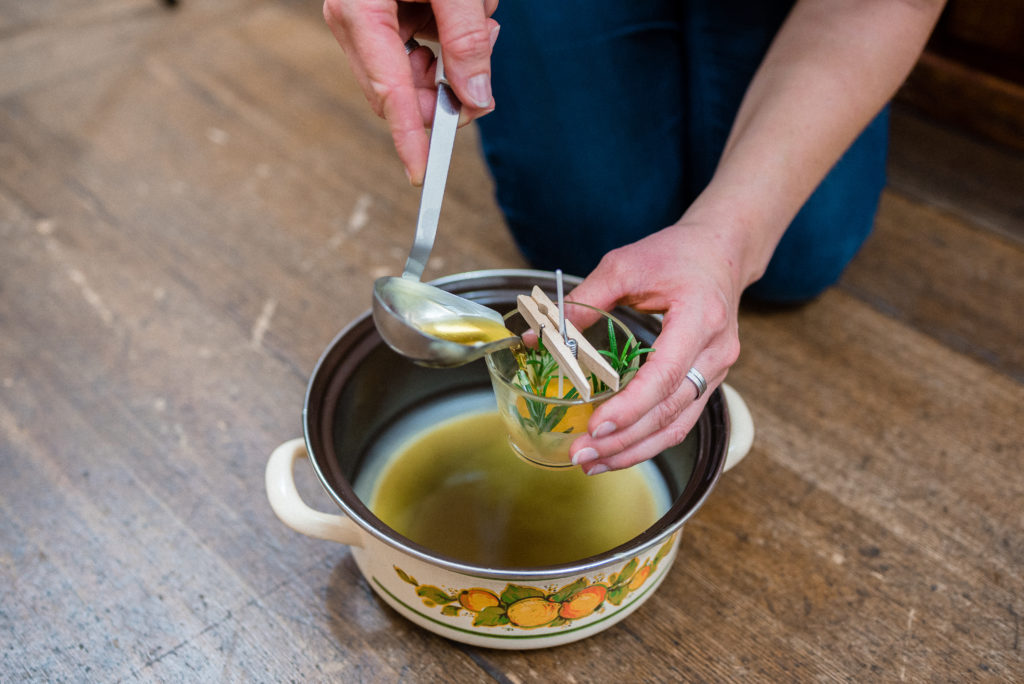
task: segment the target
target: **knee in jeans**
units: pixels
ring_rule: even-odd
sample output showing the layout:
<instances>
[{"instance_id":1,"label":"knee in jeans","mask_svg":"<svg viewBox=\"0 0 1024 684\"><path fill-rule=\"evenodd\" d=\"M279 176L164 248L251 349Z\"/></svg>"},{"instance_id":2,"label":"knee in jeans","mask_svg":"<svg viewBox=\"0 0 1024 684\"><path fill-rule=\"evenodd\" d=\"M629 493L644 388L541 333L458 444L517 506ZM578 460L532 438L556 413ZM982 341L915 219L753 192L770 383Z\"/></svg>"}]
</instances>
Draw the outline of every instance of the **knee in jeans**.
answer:
<instances>
[{"instance_id":1,"label":"knee in jeans","mask_svg":"<svg viewBox=\"0 0 1024 684\"><path fill-rule=\"evenodd\" d=\"M764 275L747 289L747 294L752 298L761 302L785 304L806 302L816 298L838 281L870 233L874 220L874 211L860 220L841 225L833 224L833 230L803 230L795 223L783 238L771 260Z\"/></svg>"},{"instance_id":2,"label":"knee in jeans","mask_svg":"<svg viewBox=\"0 0 1024 684\"><path fill-rule=\"evenodd\" d=\"M844 262L841 266L833 264L831 268L816 267L812 272L791 271L783 272L768 272L760 279L748 287L745 293L746 297L760 303L773 304L801 304L817 298L831 286L837 282L846 265Z\"/></svg>"}]
</instances>

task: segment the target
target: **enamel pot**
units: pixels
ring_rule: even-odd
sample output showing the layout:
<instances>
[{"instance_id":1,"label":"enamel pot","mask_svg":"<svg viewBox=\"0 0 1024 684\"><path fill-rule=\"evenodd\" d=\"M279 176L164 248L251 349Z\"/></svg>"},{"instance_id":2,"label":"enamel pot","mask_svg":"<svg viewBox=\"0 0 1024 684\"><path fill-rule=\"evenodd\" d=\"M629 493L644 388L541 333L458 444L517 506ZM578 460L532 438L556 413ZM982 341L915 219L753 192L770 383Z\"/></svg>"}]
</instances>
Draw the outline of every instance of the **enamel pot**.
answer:
<instances>
[{"instance_id":1,"label":"enamel pot","mask_svg":"<svg viewBox=\"0 0 1024 684\"><path fill-rule=\"evenodd\" d=\"M624 544L591 557L548 567L480 567L440 554L407 539L381 522L366 506L357 485L370 453L398 442L404 418L445 403L453 396L490 394L490 381L483 360L445 371L420 367L393 352L380 339L369 311L346 327L325 350L309 382L303 415L305 437L281 444L271 455L266 468L266 489L273 512L288 526L303 534L347 545L367 583L391 608L421 627L459 642L492 648L527 649L554 646L585 638L609 627L636 610L666 578L679 548L682 526L706 500L721 474L745 456L753 441L753 426L748 409L736 391L724 385L712 393L694 429L683 444L663 452L653 460L671 498L670 510L643 532ZM516 295L529 292L535 284L554 292L554 274L527 270L493 270L457 274L432 283L504 313L514 308ZM342 514L314 511L302 501L295 486L293 467L307 456L322 486L340 509ZM612 312L648 347L660 331L660 318L621 308ZM514 617L526 613L552 618L535 625ZM515 604L529 600L531 611L515 610Z\"/></svg>"}]
</instances>

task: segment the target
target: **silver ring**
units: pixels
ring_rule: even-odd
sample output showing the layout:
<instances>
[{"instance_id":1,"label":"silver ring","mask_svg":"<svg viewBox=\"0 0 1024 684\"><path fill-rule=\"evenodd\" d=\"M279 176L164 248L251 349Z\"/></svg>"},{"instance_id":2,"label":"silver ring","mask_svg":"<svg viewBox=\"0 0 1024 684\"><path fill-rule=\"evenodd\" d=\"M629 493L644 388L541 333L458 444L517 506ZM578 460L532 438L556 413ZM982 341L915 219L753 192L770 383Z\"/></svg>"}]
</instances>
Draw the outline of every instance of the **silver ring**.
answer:
<instances>
[{"instance_id":1,"label":"silver ring","mask_svg":"<svg viewBox=\"0 0 1024 684\"><path fill-rule=\"evenodd\" d=\"M411 54L411 53L422 45L413 37L409 37L411 38L404 43L404 48L407 55Z\"/></svg>"},{"instance_id":2,"label":"silver ring","mask_svg":"<svg viewBox=\"0 0 1024 684\"><path fill-rule=\"evenodd\" d=\"M699 400L707 390L707 382L701 373L695 368L691 368L686 375L686 379L692 382L696 389L696 396L694 400L695 401Z\"/></svg>"}]
</instances>

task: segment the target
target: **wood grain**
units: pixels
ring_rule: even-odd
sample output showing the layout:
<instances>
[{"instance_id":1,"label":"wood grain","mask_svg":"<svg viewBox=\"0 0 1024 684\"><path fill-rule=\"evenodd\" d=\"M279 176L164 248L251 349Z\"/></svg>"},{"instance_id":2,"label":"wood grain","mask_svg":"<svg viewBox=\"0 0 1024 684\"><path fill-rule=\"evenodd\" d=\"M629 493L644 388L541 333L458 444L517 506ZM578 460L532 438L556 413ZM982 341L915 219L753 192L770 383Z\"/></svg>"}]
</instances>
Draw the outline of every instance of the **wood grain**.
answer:
<instances>
[{"instance_id":1,"label":"wood grain","mask_svg":"<svg viewBox=\"0 0 1024 684\"><path fill-rule=\"evenodd\" d=\"M0 679L7 681L451 681L1014 681L1024 677L1021 637L1024 591L1023 358L1020 304L1024 290L1020 196L1009 181L980 182L975 170L1018 169L1019 156L919 122L904 110L894 127L893 175L873 237L839 285L802 310L742 313L743 354L729 378L751 405L758 433L750 457L724 478L685 531L681 557L653 598L625 622L582 642L551 650L498 652L459 645L416 628L375 597L344 547L302 537L276 521L263 495L263 467L273 446L300 434L303 396L310 370L336 332L368 307L372 279L399 272L411 241L418 201L394 157L385 125L372 115L312 0L184 3L172 12L149 0L0 4L0 601ZM427 275L524 265L501 221L471 127L459 132L440 233ZM333 505L305 469L298 484L307 500L326 511ZM935 165L945 146L963 160Z\"/></svg>"},{"instance_id":2,"label":"wood grain","mask_svg":"<svg viewBox=\"0 0 1024 684\"><path fill-rule=\"evenodd\" d=\"M1004 146L1024 152L1024 84L998 76L937 53L926 51L901 89L899 96L901 101L914 106L951 125L968 130Z\"/></svg>"},{"instance_id":3,"label":"wood grain","mask_svg":"<svg viewBox=\"0 0 1024 684\"><path fill-rule=\"evenodd\" d=\"M891 145L888 170L890 191L920 204L925 204L957 217L970 225L1024 244L1024 153L1013 153L1001 147L975 138L965 133L916 116L905 107L895 106L891 120Z\"/></svg>"},{"instance_id":4,"label":"wood grain","mask_svg":"<svg viewBox=\"0 0 1024 684\"><path fill-rule=\"evenodd\" d=\"M891 192L883 198L883 209L876 223L875 232L842 280L841 288L873 304L879 310L906 321L915 327L941 340L948 346L974 358L985 361L1019 381L1024 381L1024 321L1021 305L1024 300L1024 269L1021 262L1021 246L1002 237L966 224L944 212L924 207Z\"/></svg>"}]
</instances>

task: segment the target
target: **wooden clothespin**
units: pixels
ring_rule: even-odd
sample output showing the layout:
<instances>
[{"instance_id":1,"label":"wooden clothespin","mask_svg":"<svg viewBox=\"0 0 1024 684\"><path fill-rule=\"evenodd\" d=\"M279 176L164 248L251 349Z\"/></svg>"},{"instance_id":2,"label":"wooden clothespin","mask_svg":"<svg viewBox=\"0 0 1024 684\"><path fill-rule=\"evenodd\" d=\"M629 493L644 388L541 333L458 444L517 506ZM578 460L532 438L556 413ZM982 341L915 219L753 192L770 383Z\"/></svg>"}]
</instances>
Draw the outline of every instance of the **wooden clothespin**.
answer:
<instances>
[{"instance_id":1,"label":"wooden clothespin","mask_svg":"<svg viewBox=\"0 0 1024 684\"><path fill-rule=\"evenodd\" d=\"M570 321L565 320L566 335L576 340L578 362L587 371L592 373L614 391L619 390L619 375L604 358ZM531 295L533 300L538 303L542 312L546 313L547 317L557 322L560 316L557 306L539 287L534 286Z\"/></svg>"},{"instance_id":2,"label":"wooden clothespin","mask_svg":"<svg viewBox=\"0 0 1024 684\"><path fill-rule=\"evenodd\" d=\"M546 312L542 312L536 301L525 295L519 295L517 299L519 312L531 327L541 338L545 346L555 359L562 373L566 376L576 389L581 398L588 401L591 396L591 385L586 375L559 333L557 320L552 320Z\"/></svg>"},{"instance_id":3,"label":"wooden clothespin","mask_svg":"<svg viewBox=\"0 0 1024 684\"><path fill-rule=\"evenodd\" d=\"M537 334L555 359L563 375L569 379L584 400L589 400L591 395L591 385L586 373L592 373L614 391L619 390L619 375L594 347L570 321L564 319L558 307L540 288L535 286L530 296L520 295L517 299L518 311ZM575 353L570 347L567 340L575 346ZM565 338L561 333L563 319Z\"/></svg>"}]
</instances>

